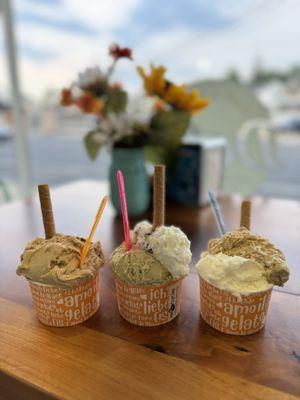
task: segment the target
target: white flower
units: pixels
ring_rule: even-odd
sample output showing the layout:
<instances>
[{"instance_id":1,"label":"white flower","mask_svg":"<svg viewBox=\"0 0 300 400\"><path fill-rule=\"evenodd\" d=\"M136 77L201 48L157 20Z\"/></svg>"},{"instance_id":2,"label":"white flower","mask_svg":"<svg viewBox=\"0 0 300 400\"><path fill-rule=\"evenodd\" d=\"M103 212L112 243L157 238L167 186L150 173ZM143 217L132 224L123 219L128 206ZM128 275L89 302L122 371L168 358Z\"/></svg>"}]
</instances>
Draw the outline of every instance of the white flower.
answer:
<instances>
[{"instance_id":1,"label":"white flower","mask_svg":"<svg viewBox=\"0 0 300 400\"><path fill-rule=\"evenodd\" d=\"M133 101L128 104L128 108L127 109L130 114L133 115L136 122L143 124L147 124L148 125L151 118L153 114L154 103L155 103L154 99L148 97L146 98L137 98Z\"/></svg>"},{"instance_id":2,"label":"white flower","mask_svg":"<svg viewBox=\"0 0 300 400\"><path fill-rule=\"evenodd\" d=\"M87 68L82 72L78 74L78 79L76 83L79 87L83 88L92 84L100 80L106 80L106 75L102 72L98 66L96 66L91 68Z\"/></svg>"},{"instance_id":3,"label":"white flower","mask_svg":"<svg viewBox=\"0 0 300 400\"><path fill-rule=\"evenodd\" d=\"M132 134L132 127L133 123L131 117L127 113L123 112L124 113L109 113L105 119L101 120L99 127L99 132L94 134L94 142L101 144L112 144L122 139L123 138Z\"/></svg>"}]
</instances>

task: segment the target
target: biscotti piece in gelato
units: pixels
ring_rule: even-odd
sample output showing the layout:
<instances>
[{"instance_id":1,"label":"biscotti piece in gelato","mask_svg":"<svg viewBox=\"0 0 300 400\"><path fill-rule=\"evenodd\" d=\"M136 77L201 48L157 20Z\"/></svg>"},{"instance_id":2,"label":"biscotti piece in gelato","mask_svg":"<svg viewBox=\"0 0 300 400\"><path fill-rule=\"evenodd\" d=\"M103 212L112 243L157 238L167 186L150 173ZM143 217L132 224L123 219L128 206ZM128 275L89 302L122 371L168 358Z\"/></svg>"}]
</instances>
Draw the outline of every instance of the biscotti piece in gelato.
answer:
<instances>
[{"instance_id":1,"label":"biscotti piece in gelato","mask_svg":"<svg viewBox=\"0 0 300 400\"><path fill-rule=\"evenodd\" d=\"M104 262L104 259L100 244L99 242L92 243L84 262L80 267L80 258L83 247L85 243L85 239L73 236L57 234L49 239L37 238L27 245L21 257L21 263L17 269L17 274L22 275L34 282L63 287L72 287L80 282L88 279L94 277Z\"/></svg>"},{"instance_id":2,"label":"biscotti piece in gelato","mask_svg":"<svg viewBox=\"0 0 300 400\"><path fill-rule=\"evenodd\" d=\"M289 270L283 253L268 240L258 235L252 233L244 227L227 233L220 238L211 240L208 245L208 253L213 255L214 254L222 253L231 256L239 256L256 261L262 265L264 269L264 273L268 282L274 285L283 286L285 282L289 279Z\"/></svg>"},{"instance_id":3,"label":"biscotti piece in gelato","mask_svg":"<svg viewBox=\"0 0 300 400\"><path fill-rule=\"evenodd\" d=\"M136 225L131 234L132 248L128 251L126 251L124 244L117 248L110 257L110 264L114 273L119 277L129 283L144 285L149 285L155 283L162 284L166 282L179 279L185 277L188 273L191 259L190 242L185 235L180 229L173 226L168 227L164 226L160 226L153 231L152 226L149 222L144 221Z\"/></svg>"}]
</instances>

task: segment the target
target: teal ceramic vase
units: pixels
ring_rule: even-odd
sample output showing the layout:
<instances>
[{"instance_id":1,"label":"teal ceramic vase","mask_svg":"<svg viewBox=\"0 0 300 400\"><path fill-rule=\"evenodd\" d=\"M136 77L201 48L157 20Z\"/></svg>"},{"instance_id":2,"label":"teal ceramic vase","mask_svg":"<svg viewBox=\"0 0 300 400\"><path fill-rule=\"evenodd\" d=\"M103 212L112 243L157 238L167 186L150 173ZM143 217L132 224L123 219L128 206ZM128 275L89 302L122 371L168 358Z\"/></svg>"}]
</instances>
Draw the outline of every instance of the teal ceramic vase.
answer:
<instances>
[{"instance_id":1,"label":"teal ceramic vase","mask_svg":"<svg viewBox=\"0 0 300 400\"><path fill-rule=\"evenodd\" d=\"M117 171L121 170L123 173L125 183L127 203L128 213L131 216L137 216L143 214L148 209L150 202L150 184L146 169L143 148L139 147L132 148L120 147L115 147L112 151L112 159L109 173L110 187L110 196L113 206L119 215L121 212L117 180Z\"/></svg>"}]
</instances>

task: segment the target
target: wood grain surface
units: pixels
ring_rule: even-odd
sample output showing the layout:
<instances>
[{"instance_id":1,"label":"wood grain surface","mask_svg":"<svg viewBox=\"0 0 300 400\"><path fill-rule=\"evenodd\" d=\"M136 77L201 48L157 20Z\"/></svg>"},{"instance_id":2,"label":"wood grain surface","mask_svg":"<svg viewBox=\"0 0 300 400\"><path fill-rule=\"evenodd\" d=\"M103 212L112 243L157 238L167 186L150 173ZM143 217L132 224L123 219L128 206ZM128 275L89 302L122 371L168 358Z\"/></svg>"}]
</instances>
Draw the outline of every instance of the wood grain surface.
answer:
<instances>
[{"instance_id":1,"label":"wood grain surface","mask_svg":"<svg viewBox=\"0 0 300 400\"><path fill-rule=\"evenodd\" d=\"M126 398L186 398L183 393L188 393L190 398L229 398L280 399L289 398L288 394L300 396L300 314L298 244L300 228L300 203L293 201L252 199L252 230L268 237L284 251L292 268L292 275L288 286L280 292L273 291L266 327L262 332L246 337L239 337L224 335L209 327L199 316L199 295L198 278L193 268L190 275L183 283L182 309L178 318L163 327L143 328L130 325L119 316L116 305L114 284L111 272L107 266L101 271L100 278L101 303L99 312L91 319L78 327L64 329L44 327L35 319L29 290L26 280L16 276L15 271L21 253L26 243L35 236L44 234L37 196L25 202L16 202L0 208L0 325L0 363L2 374L0 378L0 394L5 393L2 398L62 398L108 399L113 398ZM86 236L101 198L106 193L106 184L84 181L52 190L52 200L58 232ZM210 208L197 209L175 206L168 207L165 223L179 225L192 240L193 265L209 239L218 235ZM114 215L112 208L108 206L95 236L100 239L107 259L112 249L122 241L121 220ZM228 229L239 225L240 198L223 198L221 205ZM83 398L83 389L87 390L87 396ZM32 395L25 396L26 391L31 391Z\"/></svg>"},{"instance_id":2,"label":"wood grain surface","mask_svg":"<svg viewBox=\"0 0 300 400\"><path fill-rule=\"evenodd\" d=\"M5 369L7 374L18 376L20 381L30 382L30 386L39 391L42 398L50 393L53 397L73 400L94 399L176 399L207 399L222 400L229 395L232 400L245 399L267 399L278 400L293 399L293 396L217 371L162 354L101 333L84 326L66 329L47 328L40 325L33 316L31 310L24 306L1 300L0 305L1 322L0 327L2 349L0 364L1 369ZM4 396L6 388L3 383L2 388Z\"/></svg>"}]
</instances>

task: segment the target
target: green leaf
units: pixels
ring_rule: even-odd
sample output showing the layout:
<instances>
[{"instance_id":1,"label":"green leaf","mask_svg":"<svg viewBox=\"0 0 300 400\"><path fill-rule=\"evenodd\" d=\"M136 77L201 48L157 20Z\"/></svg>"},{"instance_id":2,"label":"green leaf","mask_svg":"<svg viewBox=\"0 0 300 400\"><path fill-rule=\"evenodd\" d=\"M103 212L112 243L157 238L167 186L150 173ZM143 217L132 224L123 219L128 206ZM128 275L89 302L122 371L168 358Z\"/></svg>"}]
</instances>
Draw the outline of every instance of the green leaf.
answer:
<instances>
[{"instance_id":1,"label":"green leaf","mask_svg":"<svg viewBox=\"0 0 300 400\"><path fill-rule=\"evenodd\" d=\"M144 150L145 157L146 159L154 164L163 164L167 166L169 171L171 171L175 169L178 153L178 146L174 147L170 146L169 147L155 146L146 146Z\"/></svg>"},{"instance_id":2,"label":"green leaf","mask_svg":"<svg viewBox=\"0 0 300 400\"><path fill-rule=\"evenodd\" d=\"M125 111L127 103L127 93L117 88L113 88L109 90L108 94L108 98L106 104L105 111L106 113L110 112L119 113Z\"/></svg>"},{"instance_id":3,"label":"green leaf","mask_svg":"<svg viewBox=\"0 0 300 400\"><path fill-rule=\"evenodd\" d=\"M91 160L95 160L99 152L101 145L100 143L96 142L95 143L94 137L95 133L100 132L97 130L93 130L89 132L88 132L84 138L84 144L88 154Z\"/></svg>"},{"instance_id":4,"label":"green leaf","mask_svg":"<svg viewBox=\"0 0 300 400\"><path fill-rule=\"evenodd\" d=\"M154 164L158 164L165 163L165 153L163 148L158 146L146 146L144 149L145 158Z\"/></svg>"},{"instance_id":5,"label":"green leaf","mask_svg":"<svg viewBox=\"0 0 300 400\"><path fill-rule=\"evenodd\" d=\"M153 134L153 138L154 144L170 147L176 147L180 145L182 138L186 132L189 126L190 120L190 115L188 112L175 110L171 110L169 111L162 111L155 114L152 118L150 122L151 129Z\"/></svg>"},{"instance_id":6,"label":"green leaf","mask_svg":"<svg viewBox=\"0 0 300 400\"><path fill-rule=\"evenodd\" d=\"M153 116L150 123L151 133L151 144L145 148L145 155L148 160L154 163L162 163L166 165L170 168L175 165L177 154L177 150L182 141L182 139L189 126L190 120L190 114L186 112L177 110L171 110L169 111L160 111Z\"/></svg>"}]
</instances>

